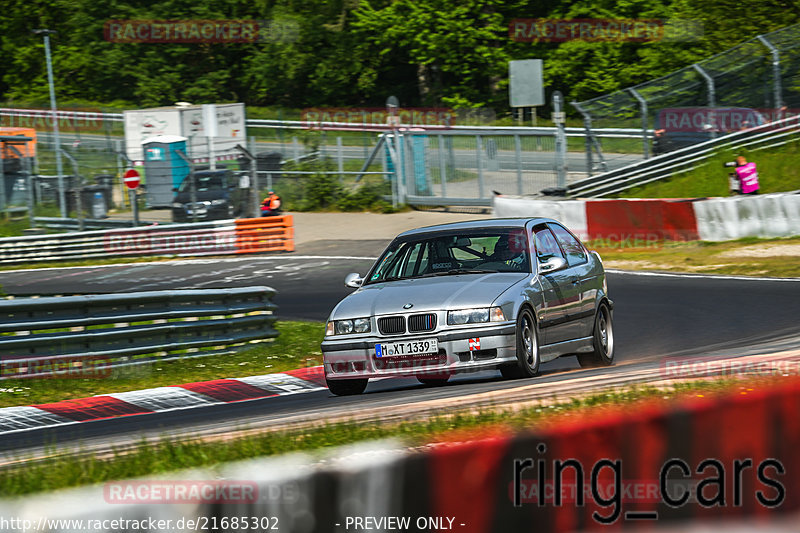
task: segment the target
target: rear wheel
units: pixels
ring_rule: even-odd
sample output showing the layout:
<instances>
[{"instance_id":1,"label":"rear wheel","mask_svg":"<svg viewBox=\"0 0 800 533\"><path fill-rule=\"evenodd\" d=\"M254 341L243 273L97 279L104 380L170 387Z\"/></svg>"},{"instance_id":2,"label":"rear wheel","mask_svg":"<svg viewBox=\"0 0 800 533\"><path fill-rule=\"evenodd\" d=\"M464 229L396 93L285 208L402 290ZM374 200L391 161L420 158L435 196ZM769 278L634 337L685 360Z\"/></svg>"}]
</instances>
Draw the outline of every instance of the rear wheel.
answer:
<instances>
[{"instance_id":1,"label":"rear wheel","mask_svg":"<svg viewBox=\"0 0 800 533\"><path fill-rule=\"evenodd\" d=\"M368 383L368 379L356 379L334 380L326 380L329 391L335 395L339 396L356 395L363 393Z\"/></svg>"},{"instance_id":2,"label":"rear wheel","mask_svg":"<svg viewBox=\"0 0 800 533\"><path fill-rule=\"evenodd\" d=\"M614 358L614 337L612 316L608 304L602 303L598 309L595 319L593 337L593 344L594 352L585 354L578 354L578 361L581 367L588 368L613 365Z\"/></svg>"},{"instance_id":3,"label":"rear wheel","mask_svg":"<svg viewBox=\"0 0 800 533\"><path fill-rule=\"evenodd\" d=\"M534 319L530 310L526 308L521 311L517 321L517 347L516 351L517 355L517 363L500 367L503 377L512 379L519 378L532 377L537 375L539 371L540 360L539 355L538 336Z\"/></svg>"}]
</instances>

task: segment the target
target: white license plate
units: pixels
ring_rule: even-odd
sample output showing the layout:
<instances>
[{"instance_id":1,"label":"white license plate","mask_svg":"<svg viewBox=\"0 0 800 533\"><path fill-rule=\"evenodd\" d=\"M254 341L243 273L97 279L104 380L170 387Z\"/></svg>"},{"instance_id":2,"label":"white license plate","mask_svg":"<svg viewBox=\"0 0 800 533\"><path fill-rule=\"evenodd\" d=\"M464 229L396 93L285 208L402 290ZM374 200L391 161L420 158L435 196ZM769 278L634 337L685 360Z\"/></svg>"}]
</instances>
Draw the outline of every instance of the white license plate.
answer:
<instances>
[{"instance_id":1,"label":"white license plate","mask_svg":"<svg viewBox=\"0 0 800 533\"><path fill-rule=\"evenodd\" d=\"M192 214L203 215L207 213L207 210L205 209L201 209L193 210L189 209L188 211L187 209L187 214L192 215Z\"/></svg>"},{"instance_id":2,"label":"white license plate","mask_svg":"<svg viewBox=\"0 0 800 533\"><path fill-rule=\"evenodd\" d=\"M375 353L377 358L387 357L425 355L434 354L438 353L438 339L434 338L426 338L392 343L380 343L375 345Z\"/></svg>"}]
</instances>

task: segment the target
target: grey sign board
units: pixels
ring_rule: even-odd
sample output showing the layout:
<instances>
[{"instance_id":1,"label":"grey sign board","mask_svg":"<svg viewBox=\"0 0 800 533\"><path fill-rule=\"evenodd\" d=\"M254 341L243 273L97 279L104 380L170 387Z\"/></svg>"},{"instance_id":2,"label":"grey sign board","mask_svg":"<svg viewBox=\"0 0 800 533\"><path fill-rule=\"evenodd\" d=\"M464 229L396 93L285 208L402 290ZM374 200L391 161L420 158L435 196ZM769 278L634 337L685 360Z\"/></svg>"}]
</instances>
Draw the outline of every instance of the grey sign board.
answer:
<instances>
[{"instance_id":1,"label":"grey sign board","mask_svg":"<svg viewBox=\"0 0 800 533\"><path fill-rule=\"evenodd\" d=\"M543 61L540 59L531 59L527 60L515 60L509 62L509 75L510 81L509 85L510 101L511 107L531 107L540 106L545 104L543 80Z\"/></svg>"}]
</instances>

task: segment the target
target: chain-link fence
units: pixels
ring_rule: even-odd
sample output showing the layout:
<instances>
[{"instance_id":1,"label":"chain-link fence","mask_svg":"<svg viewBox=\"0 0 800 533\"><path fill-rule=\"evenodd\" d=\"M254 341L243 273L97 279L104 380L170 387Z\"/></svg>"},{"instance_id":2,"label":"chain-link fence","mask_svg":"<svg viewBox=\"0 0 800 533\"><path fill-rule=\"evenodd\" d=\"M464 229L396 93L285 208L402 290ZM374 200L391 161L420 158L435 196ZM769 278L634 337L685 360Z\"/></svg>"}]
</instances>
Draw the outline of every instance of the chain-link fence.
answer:
<instances>
[{"instance_id":1,"label":"chain-link fence","mask_svg":"<svg viewBox=\"0 0 800 533\"><path fill-rule=\"evenodd\" d=\"M799 113L800 101L800 23L754 38L724 52L663 77L606 95L582 102L573 102L573 106L582 114L588 138L586 150L591 172L601 172L609 169L613 162L625 154L614 146L611 139L602 139L594 133L601 128L639 128L641 132L638 154L644 159L715 138L720 135L756 126Z\"/></svg>"}]
</instances>

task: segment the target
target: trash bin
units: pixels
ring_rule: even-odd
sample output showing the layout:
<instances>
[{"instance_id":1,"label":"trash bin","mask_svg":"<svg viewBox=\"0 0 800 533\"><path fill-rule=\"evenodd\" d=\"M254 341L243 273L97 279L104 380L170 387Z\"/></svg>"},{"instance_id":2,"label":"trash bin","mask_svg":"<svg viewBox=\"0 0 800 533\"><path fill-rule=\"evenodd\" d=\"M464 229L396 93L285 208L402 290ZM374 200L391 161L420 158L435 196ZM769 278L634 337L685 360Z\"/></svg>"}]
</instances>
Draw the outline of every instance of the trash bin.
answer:
<instances>
[{"instance_id":1,"label":"trash bin","mask_svg":"<svg viewBox=\"0 0 800 533\"><path fill-rule=\"evenodd\" d=\"M114 191L113 187L115 178L113 175L103 174L105 175L98 175L94 176L95 184L104 188L103 193L106 199L106 204L109 209L113 207L115 203L114 198Z\"/></svg>"},{"instance_id":2,"label":"trash bin","mask_svg":"<svg viewBox=\"0 0 800 533\"><path fill-rule=\"evenodd\" d=\"M88 218L97 219L107 218L109 202L108 194L110 191L105 187L101 185L87 185L81 189L83 209L85 213L88 213Z\"/></svg>"}]
</instances>

